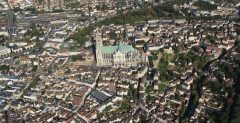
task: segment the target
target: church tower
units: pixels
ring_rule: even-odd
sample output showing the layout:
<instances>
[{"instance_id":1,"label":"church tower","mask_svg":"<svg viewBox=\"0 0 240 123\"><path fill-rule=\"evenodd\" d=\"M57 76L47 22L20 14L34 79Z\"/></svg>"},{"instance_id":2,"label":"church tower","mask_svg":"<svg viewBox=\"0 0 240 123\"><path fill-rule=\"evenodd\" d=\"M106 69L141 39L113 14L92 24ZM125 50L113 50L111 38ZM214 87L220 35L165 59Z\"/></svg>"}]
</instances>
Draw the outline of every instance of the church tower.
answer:
<instances>
[{"instance_id":1,"label":"church tower","mask_svg":"<svg viewBox=\"0 0 240 123\"><path fill-rule=\"evenodd\" d=\"M97 29L96 36L95 35L96 41L96 49L98 49L98 47L103 46L102 41L102 36L100 32L99 33L99 29Z\"/></svg>"},{"instance_id":2,"label":"church tower","mask_svg":"<svg viewBox=\"0 0 240 123\"><path fill-rule=\"evenodd\" d=\"M97 65L102 65L103 60L101 50L100 49L102 45L103 47L102 39L102 35L99 31L99 28L98 30L97 28L95 37L96 41L96 57Z\"/></svg>"}]
</instances>

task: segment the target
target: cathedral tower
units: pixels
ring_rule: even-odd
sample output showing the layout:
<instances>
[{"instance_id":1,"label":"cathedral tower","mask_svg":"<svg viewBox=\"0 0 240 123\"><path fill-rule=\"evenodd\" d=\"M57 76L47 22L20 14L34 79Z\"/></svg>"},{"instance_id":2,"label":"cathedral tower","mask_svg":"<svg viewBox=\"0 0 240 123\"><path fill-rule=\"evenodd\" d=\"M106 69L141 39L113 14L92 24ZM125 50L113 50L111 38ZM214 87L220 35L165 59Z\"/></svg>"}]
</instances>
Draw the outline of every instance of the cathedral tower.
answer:
<instances>
[{"instance_id":1,"label":"cathedral tower","mask_svg":"<svg viewBox=\"0 0 240 123\"><path fill-rule=\"evenodd\" d=\"M101 46L103 46L102 41L102 35L99 31L99 30L98 28L95 36L96 42L96 49L97 49Z\"/></svg>"},{"instance_id":2,"label":"cathedral tower","mask_svg":"<svg viewBox=\"0 0 240 123\"><path fill-rule=\"evenodd\" d=\"M102 65L103 60L101 51L100 50L102 45L103 47L102 39L102 35L99 31L99 28L98 30L97 28L95 37L96 43L96 58L97 56L96 60L98 65Z\"/></svg>"}]
</instances>

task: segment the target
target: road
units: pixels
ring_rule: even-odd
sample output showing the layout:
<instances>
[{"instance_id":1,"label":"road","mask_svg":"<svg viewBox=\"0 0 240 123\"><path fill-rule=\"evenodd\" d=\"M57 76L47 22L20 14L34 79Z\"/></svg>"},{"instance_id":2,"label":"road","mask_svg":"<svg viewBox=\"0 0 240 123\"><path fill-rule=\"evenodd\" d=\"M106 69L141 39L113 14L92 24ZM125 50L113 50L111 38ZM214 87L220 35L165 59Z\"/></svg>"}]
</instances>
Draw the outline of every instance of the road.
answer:
<instances>
[{"instance_id":1,"label":"road","mask_svg":"<svg viewBox=\"0 0 240 123\"><path fill-rule=\"evenodd\" d=\"M76 112L85 104L84 103L85 101L88 96L91 92L92 90L96 88L97 82L101 74L102 70L101 68L98 72L97 77L96 75L95 80L93 84L87 87L90 87L86 93L84 95L78 107L74 112L75 113L77 113L78 116L82 118L85 122L89 123L90 122L89 119L88 119L84 116L83 116Z\"/></svg>"}]
</instances>

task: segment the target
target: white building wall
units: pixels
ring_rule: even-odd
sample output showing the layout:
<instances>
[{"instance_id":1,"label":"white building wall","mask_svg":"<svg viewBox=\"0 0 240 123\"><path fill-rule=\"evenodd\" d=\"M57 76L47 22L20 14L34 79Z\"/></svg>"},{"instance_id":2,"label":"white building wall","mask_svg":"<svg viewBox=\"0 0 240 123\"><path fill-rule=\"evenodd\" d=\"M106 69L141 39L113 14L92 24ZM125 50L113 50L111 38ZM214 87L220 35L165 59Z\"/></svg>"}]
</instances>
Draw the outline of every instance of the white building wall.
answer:
<instances>
[{"instance_id":1,"label":"white building wall","mask_svg":"<svg viewBox=\"0 0 240 123\"><path fill-rule=\"evenodd\" d=\"M10 48L0 48L0 55L6 55L11 53L11 52Z\"/></svg>"}]
</instances>

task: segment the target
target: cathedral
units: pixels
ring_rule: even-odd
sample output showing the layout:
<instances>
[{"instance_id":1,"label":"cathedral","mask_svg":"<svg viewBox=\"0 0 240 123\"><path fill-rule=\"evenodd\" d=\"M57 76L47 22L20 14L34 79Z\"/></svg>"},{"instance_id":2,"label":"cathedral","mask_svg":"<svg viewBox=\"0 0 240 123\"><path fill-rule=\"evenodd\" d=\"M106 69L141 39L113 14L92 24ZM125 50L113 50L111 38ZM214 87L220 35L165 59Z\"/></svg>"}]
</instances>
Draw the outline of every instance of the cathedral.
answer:
<instances>
[{"instance_id":1,"label":"cathedral","mask_svg":"<svg viewBox=\"0 0 240 123\"><path fill-rule=\"evenodd\" d=\"M133 48L132 45L122 44L124 43L119 43L113 46L112 45L108 46L103 46L101 34L97 31L96 38L96 57L97 65L100 66L106 66L121 67L125 67L136 66L138 63L146 61L145 60L145 59L140 53L137 49Z\"/></svg>"}]
</instances>

